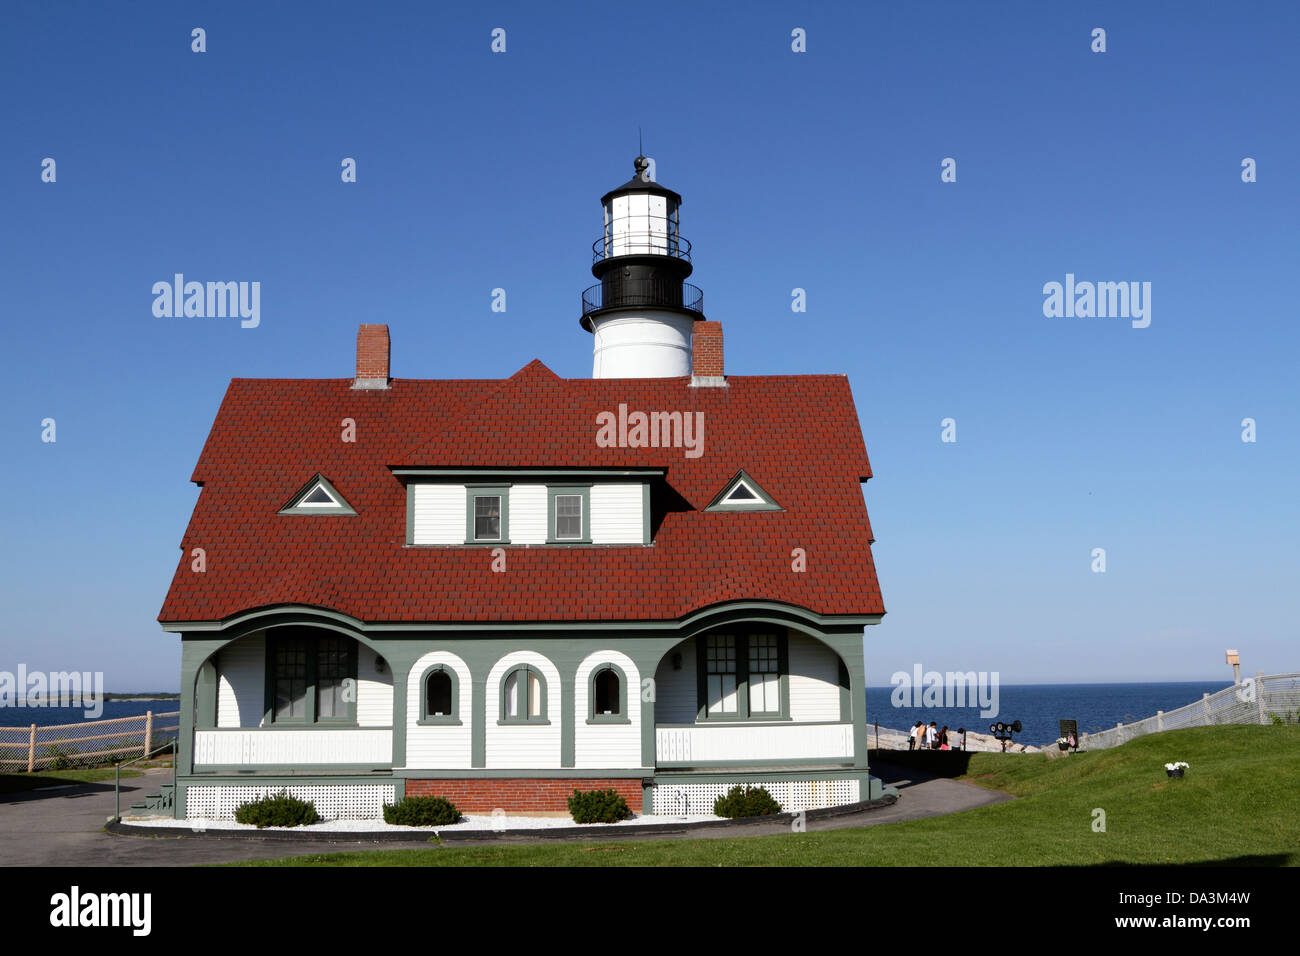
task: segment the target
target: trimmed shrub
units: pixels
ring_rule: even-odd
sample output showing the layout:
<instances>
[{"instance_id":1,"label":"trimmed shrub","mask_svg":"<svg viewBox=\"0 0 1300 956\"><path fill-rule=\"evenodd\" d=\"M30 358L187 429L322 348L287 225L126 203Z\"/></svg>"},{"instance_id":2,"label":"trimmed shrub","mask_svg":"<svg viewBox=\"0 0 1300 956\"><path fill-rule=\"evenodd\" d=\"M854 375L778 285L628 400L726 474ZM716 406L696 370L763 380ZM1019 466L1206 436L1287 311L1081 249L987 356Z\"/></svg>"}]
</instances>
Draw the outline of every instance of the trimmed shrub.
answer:
<instances>
[{"instance_id":1,"label":"trimmed shrub","mask_svg":"<svg viewBox=\"0 0 1300 956\"><path fill-rule=\"evenodd\" d=\"M242 824L252 824L258 828L271 827L290 827L315 824L321 820L312 802L298 799L292 796L285 789L276 794L268 794L258 799L240 804L235 811L235 820Z\"/></svg>"},{"instance_id":2,"label":"trimmed shrub","mask_svg":"<svg viewBox=\"0 0 1300 956\"><path fill-rule=\"evenodd\" d=\"M567 801L569 810L575 823L612 823L631 818L633 815L624 797L614 789L583 791L575 789Z\"/></svg>"},{"instance_id":3,"label":"trimmed shrub","mask_svg":"<svg viewBox=\"0 0 1300 956\"><path fill-rule=\"evenodd\" d=\"M780 805L764 787L742 787L738 785L733 787L724 795L717 798L714 805L714 813L718 816L730 818L750 817L782 813Z\"/></svg>"},{"instance_id":4,"label":"trimmed shrub","mask_svg":"<svg viewBox=\"0 0 1300 956\"><path fill-rule=\"evenodd\" d=\"M447 799L437 796L411 796L395 804L385 804L383 808L383 816L386 823L393 825L416 826L438 826L454 824L462 817L457 807Z\"/></svg>"}]
</instances>

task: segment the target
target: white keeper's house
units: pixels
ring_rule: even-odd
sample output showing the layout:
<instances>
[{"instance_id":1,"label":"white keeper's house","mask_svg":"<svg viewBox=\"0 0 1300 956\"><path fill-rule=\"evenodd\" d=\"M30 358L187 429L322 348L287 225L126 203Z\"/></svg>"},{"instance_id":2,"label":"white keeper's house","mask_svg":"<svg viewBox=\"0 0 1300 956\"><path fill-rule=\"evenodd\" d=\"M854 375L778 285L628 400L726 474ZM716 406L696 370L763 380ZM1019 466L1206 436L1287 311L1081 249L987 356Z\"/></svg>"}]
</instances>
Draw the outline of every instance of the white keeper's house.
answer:
<instances>
[{"instance_id":1,"label":"white keeper's house","mask_svg":"<svg viewBox=\"0 0 1300 956\"><path fill-rule=\"evenodd\" d=\"M354 377L322 380L232 379L191 479L202 487L159 620L183 642L182 705L176 788L169 801L178 817L226 817L243 800L283 787L312 800L324 817L377 817L382 804L420 793L448 796L466 813L563 811L572 789L616 788L641 813L711 812L713 798L735 783L761 783L790 811L880 797L883 787L867 770L863 637L884 615L861 485L871 473L849 384L844 375L725 375L721 325L704 319L702 291L690 284L691 246L678 232L681 196L651 180L640 157L633 180L603 196L604 232L593 246L595 284L583 294L581 324L595 342L592 379L561 379L538 360L500 380L393 379L387 326L360 326Z\"/></svg>"}]
</instances>

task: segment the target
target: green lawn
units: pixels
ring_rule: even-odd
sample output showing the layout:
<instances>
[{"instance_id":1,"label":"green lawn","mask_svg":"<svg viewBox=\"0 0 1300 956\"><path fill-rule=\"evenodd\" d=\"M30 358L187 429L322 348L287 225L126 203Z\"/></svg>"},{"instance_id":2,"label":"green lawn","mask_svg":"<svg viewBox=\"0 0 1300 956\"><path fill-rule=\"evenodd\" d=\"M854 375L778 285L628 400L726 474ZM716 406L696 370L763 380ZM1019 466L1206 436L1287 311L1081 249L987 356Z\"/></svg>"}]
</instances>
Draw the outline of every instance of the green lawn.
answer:
<instances>
[{"instance_id":1,"label":"green lawn","mask_svg":"<svg viewBox=\"0 0 1300 956\"><path fill-rule=\"evenodd\" d=\"M114 781L114 767L83 770L43 771L31 773L0 774L0 793L8 793L29 791L44 787L60 786L76 783ZM122 779L141 775L139 771L131 769L121 771Z\"/></svg>"},{"instance_id":2,"label":"green lawn","mask_svg":"<svg viewBox=\"0 0 1300 956\"><path fill-rule=\"evenodd\" d=\"M1009 792L1020 799L947 816L857 829L746 838L605 842L494 847L452 845L427 849L324 854L243 864L310 866L528 866L943 865L1089 865L1118 863L1300 865L1300 727L1229 726L1182 730L1147 736L1115 749L1051 759L1041 755L970 754L965 781ZM1192 765L1184 780L1168 780L1162 765L1179 759ZM1093 832L1094 808L1105 810L1105 832Z\"/></svg>"}]
</instances>

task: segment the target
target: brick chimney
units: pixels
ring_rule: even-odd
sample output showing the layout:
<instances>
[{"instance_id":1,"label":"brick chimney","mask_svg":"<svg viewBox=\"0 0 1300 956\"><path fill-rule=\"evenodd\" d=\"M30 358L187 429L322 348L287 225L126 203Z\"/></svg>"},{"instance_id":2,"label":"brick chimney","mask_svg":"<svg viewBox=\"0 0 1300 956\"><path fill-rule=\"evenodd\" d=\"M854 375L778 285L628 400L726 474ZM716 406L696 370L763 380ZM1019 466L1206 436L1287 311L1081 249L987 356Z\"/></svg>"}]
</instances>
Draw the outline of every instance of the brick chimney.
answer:
<instances>
[{"instance_id":1,"label":"brick chimney","mask_svg":"<svg viewBox=\"0 0 1300 956\"><path fill-rule=\"evenodd\" d=\"M371 324L359 325L357 340L356 375L352 388L357 389L387 389L389 385L390 347L389 331L387 325Z\"/></svg>"},{"instance_id":2,"label":"brick chimney","mask_svg":"<svg viewBox=\"0 0 1300 956\"><path fill-rule=\"evenodd\" d=\"M695 321L692 330L692 373L691 386L696 387L712 387L725 386L723 350L723 335L720 321Z\"/></svg>"}]
</instances>

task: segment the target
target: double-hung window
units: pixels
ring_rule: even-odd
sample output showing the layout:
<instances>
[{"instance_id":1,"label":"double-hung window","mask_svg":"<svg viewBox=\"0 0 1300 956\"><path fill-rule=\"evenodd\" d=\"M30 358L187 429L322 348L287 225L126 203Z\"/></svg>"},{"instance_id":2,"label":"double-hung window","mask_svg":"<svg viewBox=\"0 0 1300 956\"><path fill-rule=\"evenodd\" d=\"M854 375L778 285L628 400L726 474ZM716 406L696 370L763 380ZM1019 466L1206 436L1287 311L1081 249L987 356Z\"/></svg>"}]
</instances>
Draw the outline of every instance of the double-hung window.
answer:
<instances>
[{"instance_id":1,"label":"double-hung window","mask_svg":"<svg viewBox=\"0 0 1300 956\"><path fill-rule=\"evenodd\" d=\"M467 490L467 543L509 543L509 488L500 486L469 486Z\"/></svg>"},{"instance_id":2,"label":"double-hung window","mask_svg":"<svg viewBox=\"0 0 1300 956\"><path fill-rule=\"evenodd\" d=\"M788 650L786 633L777 631L737 629L706 634L698 639L697 651L699 703L699 720L759 720L788 718Z\"/></svg>"},{"instance_id":3,"label":"double-hung window","mask_svg":"<svg viewBox=\"0 0 1300 956\"><path fill-rule=\"evenodd\" d=\"M319 634L292 629L280 634L272 633L268 639L266 722L279 724L354 723L356 718L357 657L355 642L341 635Z\"/></svg>"},{"instance_id":4,"label":"double-hung window","mask_svg":"<svg viewBox=\"0 0 1300 956\"><path fill-rule=\"evenodd\" d=\"M591 543L590 499L590 486L548 486L548 524L547 543Z\"/></svg>"}]
</instances>

